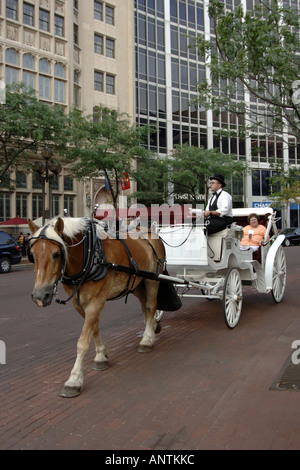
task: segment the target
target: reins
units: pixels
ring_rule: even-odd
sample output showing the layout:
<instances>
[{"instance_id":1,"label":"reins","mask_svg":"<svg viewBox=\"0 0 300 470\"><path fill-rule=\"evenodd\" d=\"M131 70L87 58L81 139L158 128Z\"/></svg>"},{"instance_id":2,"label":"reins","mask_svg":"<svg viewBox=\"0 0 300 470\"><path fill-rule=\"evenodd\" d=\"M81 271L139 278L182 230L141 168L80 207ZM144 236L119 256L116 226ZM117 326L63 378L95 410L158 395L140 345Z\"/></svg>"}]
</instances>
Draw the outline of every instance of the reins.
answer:
<instances>
[{"instance_id":1,"label":"reins","mask_svg":"<svg viewBox=\"0 0 300 470\"><path fill-rule=\"evenodd\" d=\"M63 280L65 273L67 262L67 257L66 253L67 251L66 244L68 248L75 247L83 243L87 235L86 235L77 243L73 245L67 245L64 239L62 237L62 243L55 239L51 238L46 235L46 229L50 226L47 223L43 228L39 235L35 237L33 235L29 241L41 239L46 239L44 240L50 241L58 245L62 250L62 262L60 271L56 278L56 279L53 285L53 295L57 298L57 290L59 282ZM55 297L55 301L60 304L66 304L79 290L81 283L77 287L69 298L63 301L60 300ZM30 254L29 257L30 260Z\"/></svg>"}]
</instances>

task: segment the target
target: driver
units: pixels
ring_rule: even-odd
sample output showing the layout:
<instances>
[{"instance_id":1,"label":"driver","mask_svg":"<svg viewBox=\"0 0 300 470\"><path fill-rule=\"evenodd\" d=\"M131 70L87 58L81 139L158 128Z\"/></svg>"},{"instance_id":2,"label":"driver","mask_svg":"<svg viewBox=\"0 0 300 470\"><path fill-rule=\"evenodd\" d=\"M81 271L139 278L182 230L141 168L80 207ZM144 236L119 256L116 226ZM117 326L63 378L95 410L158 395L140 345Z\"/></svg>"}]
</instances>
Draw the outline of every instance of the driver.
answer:
<instances>
[{"instance_id":1,"label":"driver","mask_svg":"<svg viewBox=\"0 0 300 470\"><path fill-rule=\"evenodd\" d=\"M232 214L232 197L228 192L223 190L226 185L224 179L224 175L216 174L210 178L210 188L213 196L209 200L205 211L204 212L204 216L207 222L207 235L213 234L223 230L232 223L233 219Z\"/></svg>"}]
</instances>

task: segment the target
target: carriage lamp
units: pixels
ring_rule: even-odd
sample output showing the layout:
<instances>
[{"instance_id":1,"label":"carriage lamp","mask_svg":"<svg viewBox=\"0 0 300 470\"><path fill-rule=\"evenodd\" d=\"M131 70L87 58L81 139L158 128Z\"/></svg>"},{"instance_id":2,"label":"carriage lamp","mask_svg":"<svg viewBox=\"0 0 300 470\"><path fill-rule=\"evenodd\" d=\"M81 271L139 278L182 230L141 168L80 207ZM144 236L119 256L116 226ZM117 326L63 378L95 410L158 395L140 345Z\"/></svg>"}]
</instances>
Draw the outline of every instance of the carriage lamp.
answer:
<instances>
[{"instance_id":1,"label":"carriage lamp","mask_svg":"<svg viewBox=\"0 0 300 470\"><path fill-rule=\"evenodd\" d=\"M43 206L42 214L43 224L45 223L45 219L51 218L52 206L51 202L52 198L52 194L51 181L54 176L59 174L62 170L62 166L58 161L52 160L53 154L52 150L46 146L41 153L42 158L44 159L45 163L39 161L35 161L32 166L33 171L39 174L42 181L42 208ZM48 193L47 204L46 201L46 182L49 188Z\"/></svg>"}]
</instances>

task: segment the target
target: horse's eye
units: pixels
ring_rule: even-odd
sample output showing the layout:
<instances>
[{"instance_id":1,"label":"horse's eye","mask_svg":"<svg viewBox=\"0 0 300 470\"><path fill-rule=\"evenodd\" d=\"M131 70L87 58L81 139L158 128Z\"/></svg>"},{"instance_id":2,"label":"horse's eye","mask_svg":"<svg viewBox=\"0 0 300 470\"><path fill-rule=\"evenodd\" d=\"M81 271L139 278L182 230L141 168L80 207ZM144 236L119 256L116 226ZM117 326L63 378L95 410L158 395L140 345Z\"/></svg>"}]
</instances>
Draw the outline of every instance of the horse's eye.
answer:
<instances>
[{"instance_id":1,"label":"horse's eye","mask_svg":"<svg viewBox=\"0 0 300 470\"><path fill-rule=\"evenodd\" d=\"M52 257L55 261L56 260L60 257L60 251L53 253Z\"/></svg>"}]
</instances>

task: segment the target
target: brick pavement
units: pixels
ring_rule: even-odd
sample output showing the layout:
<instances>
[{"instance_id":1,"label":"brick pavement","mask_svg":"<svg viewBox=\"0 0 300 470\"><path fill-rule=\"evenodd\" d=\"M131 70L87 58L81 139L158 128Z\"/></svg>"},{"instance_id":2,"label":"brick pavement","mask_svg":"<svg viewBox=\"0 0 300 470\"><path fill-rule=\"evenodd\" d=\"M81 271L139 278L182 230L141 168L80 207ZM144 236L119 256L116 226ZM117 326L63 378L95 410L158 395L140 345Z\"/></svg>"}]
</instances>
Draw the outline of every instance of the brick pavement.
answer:
<instances>
[{"instance_id":1,"label":"brick pavement","mask_svg":"<svg viewBox=\"0 0 300 470\"><path fill-rule=\"evenodd\" d=\"M289 270L285 299L281 304L275 305L270 295L257 294L252 288L245 288L242 316L238 325L234 330L227 329L222 318L221 302L202 299L184 300L184 307L177 312L165 314L162 321L162 329L152 353L143 355L135 353L143 327L138 305L133 297L129 299L128 305L124 308L124 300L113 302L116 310L131 310L131 317L103 325L102 332L110 350L110 369L101 373L90 369L94 353L91 347L85 363L85 384L81 396L73 399L58 398L58 393L69 374L75 355L76 343L82 322L70 306L53 305L47 309L34 310L34 315L25 312L31 300L26 298L20 311L0 314L0 337L6 340L8 356L6 365L0 365L0 449L57 450L157 450L286 449L298 449L300 445L300 393L269 389L291 351L291 343L300 337L300 321L298 301L299 268L299 247L286 248ZM3 288L8 280L7 276L18 276L18 272L0 277L1 295L5 306L7 301ZM26 268L26 276L31 276L31 271Z\"/></svg>"}]
</instances>

